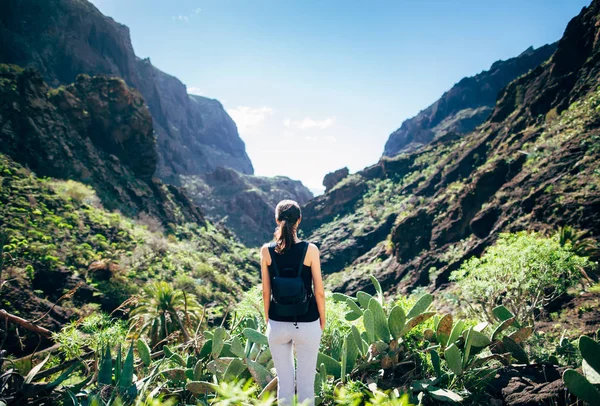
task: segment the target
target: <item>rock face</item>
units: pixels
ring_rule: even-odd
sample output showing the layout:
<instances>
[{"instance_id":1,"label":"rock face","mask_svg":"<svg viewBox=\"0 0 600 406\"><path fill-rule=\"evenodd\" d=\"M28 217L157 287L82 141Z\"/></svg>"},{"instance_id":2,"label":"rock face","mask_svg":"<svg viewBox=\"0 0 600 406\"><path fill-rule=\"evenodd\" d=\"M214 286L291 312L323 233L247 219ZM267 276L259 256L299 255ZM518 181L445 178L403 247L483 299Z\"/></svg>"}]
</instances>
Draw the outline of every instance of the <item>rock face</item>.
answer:
<instances>
[{"instance_id":1,"label":"rock face","mask_svg":"<svg viewBox=\"0 0 600 406\"><path fill-rule=\"evenodd\" d=\"M0 64L0 151L22 164L27 166L39 176L78 180L94 187L105 208L110 210L118 209L125 214L133 217L143 212L158 218L167 223L177 223L184 221L204 222L202 213L176 187L163 185L159 180L153 177L157 163L156 142L152 129L152 119L141 95L136 91L131 89L120 79L101 76L95 77L80 75L73 84L55 89L49 87L37 71Z\"/></svg>"},{"instance_id":2,"label":"rock face","mask_svg":"<svg viewBox=\"0 0 600 406\"><path fill-rule=\"evenodd\" d=\"M230 168L218 167L215 171L202 175L182 177L183 185L191 197L205 209L208 216L212 221L224 223L246 246L258 246L272 239L275 228L274 211L276 205L280 200L289 199L295 200L302 205L312 199L313 195L302 183L283 176L269 177L264 177L242 174Z\"/></svg>"},{"instance_id":3,"label":"rock face","mask_svg":"<svg viewBox=\"0 0 600 406\"><path fill-rule=\"evenodd\" d=\"M325 192L327 192L333 188L338 183L349 175L349 171L347 167L344 167L326 175L323 180L323 186L325 186Z\"/></svg>"},{"instance_id":4,"label":"rock face","mask_svg":"<svg viewBox=\"0 0 600 406\"><path fill-rule=\"evenodd\" d=\"M410 152L449 131L464 134L468 133L487 119L494 107L498 94L508 83L544 62L552 55L556 48L556 43L535 49L531 47L518 56L504 61L497 61L489 69L474 76L464 78L443 95L440 99L430 106L423 110L416 116L403 122L400 128L391 134L384 148L383 156L393 156L402 152Z\"/></svg>"},{"instance_id":5,"label":"rock face","mask_svg":"<svg viewBox=\"0 0 600 406\"><path fill-rule=\"evenodd\" d=\"M447 132L415 151L390 158L384 157L376 164L346 178L327 193L312 200L304 208L305 217L304 228L310 239L320 245L326 282L330 288L351 294L359 290L373 290L368 274L376 275L384 289L393 292L410 290L419 285L442 289L448 282L450 273L469 257L480 254L493 243L500 232L511 232L525 229L549 232L565 224L587 231L596 238L600 235L600 156L598 128L600 121L600 91L597 86L600 76L600 27L596 22L600 15L600 1L595 1L569 23L551 59L510 83L499 93L498 100L489 117L476 131L466 134Z\"/></svg>"},{"instance_id":6,"label":"rock face","mask_svg":"<svg viewBox=\"0 0 600 406\"><path fill-rule=\"evenodd\" d=\"M143 95L152 116L157 137L158 164L156 172L161 179L177 184L179 175L190 175L210 172L221 164L247 174L253 174L253 168L233 122L218 102L188 95L185 86L177 79L155 68L148 59L140 59L135 56L131 43L128 28L101 14L92 4L85 0L7 0L0 5L0 62L35 68L40 71L44 80L52 86L71 83L81 73L92 75L103 74L123 78L128 85L137 89Z\"/></svg>"}]
</instances>

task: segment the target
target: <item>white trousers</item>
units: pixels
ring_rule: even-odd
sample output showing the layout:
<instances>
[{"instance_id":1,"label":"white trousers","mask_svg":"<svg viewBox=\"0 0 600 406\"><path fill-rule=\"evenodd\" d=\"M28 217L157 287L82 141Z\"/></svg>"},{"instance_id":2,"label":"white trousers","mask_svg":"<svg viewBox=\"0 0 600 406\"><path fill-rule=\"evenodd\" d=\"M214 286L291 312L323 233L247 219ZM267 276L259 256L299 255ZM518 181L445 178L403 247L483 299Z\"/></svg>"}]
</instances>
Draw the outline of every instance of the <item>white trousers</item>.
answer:
<instances>
[{"instance_id":1,"label":"white trousers","mask_svg":"<svg viewBox=\"0 0 600 406\"><path fill-rule=\"evenodd\" d=\"M317 365L317 358L322 332L319 319L312 322L298 322L297 326L292 322L285 322L270 320L267 325L266 335L268 339L270 350L278 378L277 398L279 406L291 405L294 397L294 383L296 384L298 403L310 406L314 406L314 384ZM293 345L295 345L297 360L295 370L294 365Z\"/></svg>"}]
</instances>

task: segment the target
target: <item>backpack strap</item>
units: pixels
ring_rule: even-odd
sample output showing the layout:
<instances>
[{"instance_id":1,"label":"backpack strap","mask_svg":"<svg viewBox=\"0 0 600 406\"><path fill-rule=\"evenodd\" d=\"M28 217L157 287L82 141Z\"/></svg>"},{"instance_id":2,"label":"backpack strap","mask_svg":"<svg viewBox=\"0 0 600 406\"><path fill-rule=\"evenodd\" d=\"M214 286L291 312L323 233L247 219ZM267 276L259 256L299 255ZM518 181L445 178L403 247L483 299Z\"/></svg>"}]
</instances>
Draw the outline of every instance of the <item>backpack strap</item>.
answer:
<instances>
[{"instance_id":1,"label":"backpack strap","mask_svg":"<svg viewBox=\"0 0 600 406\"><path fill-rule=\"evenodd\" d=\"M303 254L302 254L298 270L297 275L297 277L300 277L303 269L303 264L307 251L309 244L308 242L305 242L305 245L303 249Z\"/></svg>"},{"instance_id":2,"label":"backpack strap","mask_svg":"<svg viewBox=\"0 0 600 406\"><path fill-rule=\"evenodd\" d=\"M279 272L275 259L275 254L274 250L275 246L272 244L271 243L268 247L269 253L271 257L271 265L273 265L273 269L275 276L279 277Z\"/></svg>"}]
</instances>

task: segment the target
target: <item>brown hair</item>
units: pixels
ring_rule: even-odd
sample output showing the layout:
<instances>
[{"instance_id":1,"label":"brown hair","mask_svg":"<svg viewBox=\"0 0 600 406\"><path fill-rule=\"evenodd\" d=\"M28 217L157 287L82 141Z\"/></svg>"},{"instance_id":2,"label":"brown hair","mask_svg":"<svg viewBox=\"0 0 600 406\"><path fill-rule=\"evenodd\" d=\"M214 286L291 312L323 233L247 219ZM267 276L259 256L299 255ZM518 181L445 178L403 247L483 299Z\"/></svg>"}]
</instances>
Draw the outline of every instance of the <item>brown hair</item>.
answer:
<instances>
[{"instance_id":1,"label":"brown hair","mask_svg":"<svg viewBox=\"0 0 600 406\"><path fill-rule=\"evenodd\" d=\"M276 243L275 251L280 254L285 252L290 248L294 241L294 234L296 222L301 218L301 212L300 207L296 201L292 200L282 200L277 205L275 209L275 214L276 220L280 222L277 227L274 233L274 240Z\"/></svg>"}]
</instances>

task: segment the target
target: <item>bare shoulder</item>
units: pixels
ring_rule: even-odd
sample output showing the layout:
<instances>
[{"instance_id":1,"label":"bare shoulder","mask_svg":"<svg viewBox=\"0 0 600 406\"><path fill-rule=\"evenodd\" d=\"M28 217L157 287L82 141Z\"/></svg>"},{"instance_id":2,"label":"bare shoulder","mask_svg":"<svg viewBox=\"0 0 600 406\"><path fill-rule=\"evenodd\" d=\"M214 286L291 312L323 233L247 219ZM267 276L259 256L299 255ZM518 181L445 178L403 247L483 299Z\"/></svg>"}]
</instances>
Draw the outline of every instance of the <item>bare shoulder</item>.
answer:
<instances>
[{"instance_id":1,"label":"bare shoulder","mask_svg":"<svg viewBox=\"0 0 600 406\"><path fill-rule=\"evenodd\" d=\"M307 251L310 255L319 255L319 248L313 243L309 243Z\"/></svg>"},{"instance_id":2,"label":"bare shoulder","mask_svg":"<svg viewBox=\"0 0 600 406\"><path fill-rule=\"evenodd\" d=\"M269 243L264 243L260 250L260 256L263 258L268 259L270 258L269 251Z\"/></svg>"}]
</instances>

